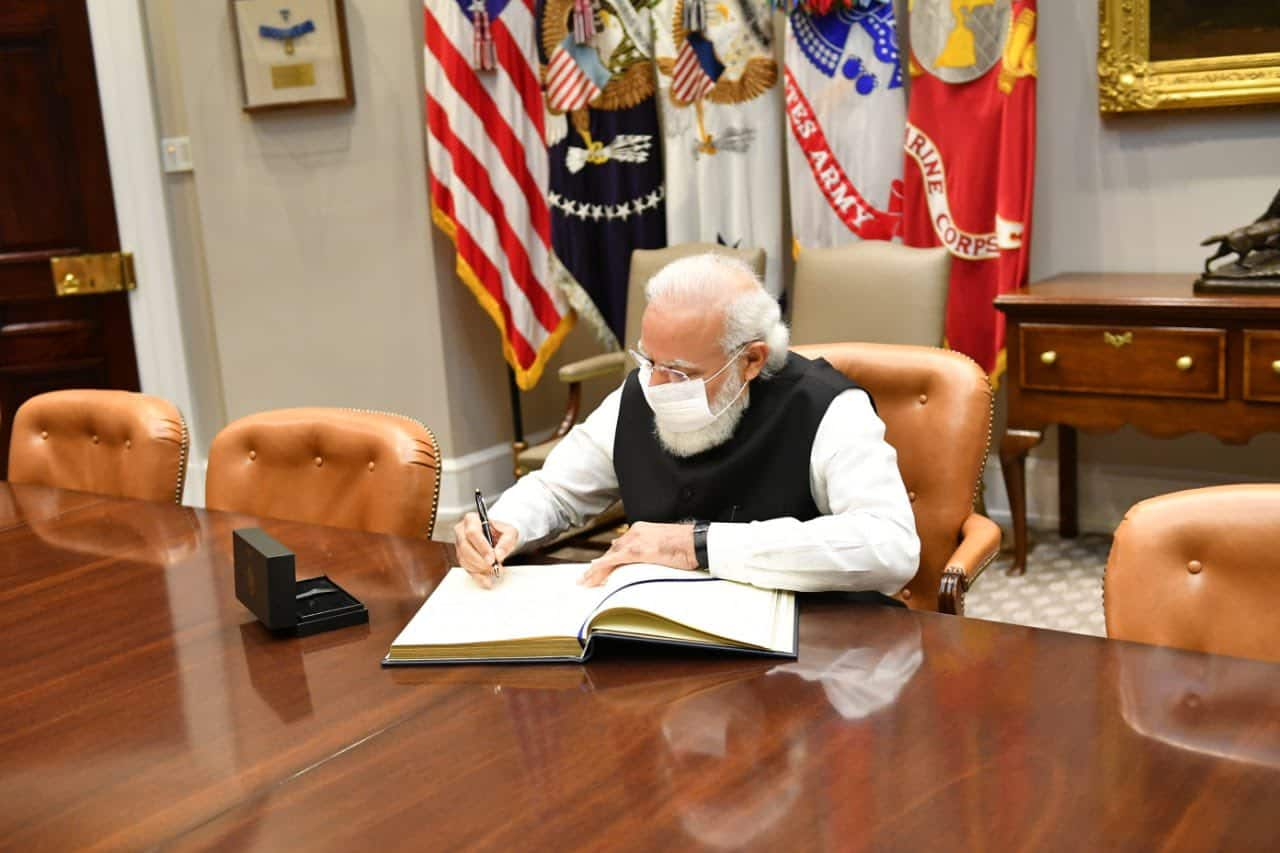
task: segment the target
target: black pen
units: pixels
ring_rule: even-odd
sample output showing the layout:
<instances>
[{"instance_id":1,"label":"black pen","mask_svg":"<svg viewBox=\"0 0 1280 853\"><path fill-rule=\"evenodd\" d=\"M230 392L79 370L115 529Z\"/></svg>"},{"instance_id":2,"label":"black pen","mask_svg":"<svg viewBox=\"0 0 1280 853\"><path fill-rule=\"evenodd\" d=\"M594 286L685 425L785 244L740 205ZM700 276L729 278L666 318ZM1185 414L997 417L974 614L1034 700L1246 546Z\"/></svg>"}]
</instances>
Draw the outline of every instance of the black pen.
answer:
<instances>
[{"instance_id":1,"label":"black pen","mask_svg":"<svg viewBox=\"0 0 1280 853\"><path fill-rule=\"evenodd\" d=\"M493 532L481 490L477 488L475 491L475 500L478 514L480 518L483 533L491 549L495 547ZM496 577L500 577L500 565L496 558L496 549L495 552L495 560L492 567L492 574Z\"/></svg>"}]
</instances>

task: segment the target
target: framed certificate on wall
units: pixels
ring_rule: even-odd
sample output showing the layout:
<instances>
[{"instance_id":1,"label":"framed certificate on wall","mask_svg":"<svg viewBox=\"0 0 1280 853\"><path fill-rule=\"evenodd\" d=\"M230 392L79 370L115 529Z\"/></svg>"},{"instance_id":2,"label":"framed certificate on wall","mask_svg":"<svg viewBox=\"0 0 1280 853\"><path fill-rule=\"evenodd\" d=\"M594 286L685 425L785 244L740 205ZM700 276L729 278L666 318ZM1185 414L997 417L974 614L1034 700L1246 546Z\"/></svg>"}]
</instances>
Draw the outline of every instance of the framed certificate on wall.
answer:
<instances>
[{"instance_id":1,"label":"framed certificate on wall","mask_svg":"<svg viewBox=\"0 0 1280 853\"><path fill-rule=\"evenodd\" d=\"M253 112L312 105L354 105L354 98L343 0L230 0L240 63L244 111Z\"/></svg>"}]
</instances>

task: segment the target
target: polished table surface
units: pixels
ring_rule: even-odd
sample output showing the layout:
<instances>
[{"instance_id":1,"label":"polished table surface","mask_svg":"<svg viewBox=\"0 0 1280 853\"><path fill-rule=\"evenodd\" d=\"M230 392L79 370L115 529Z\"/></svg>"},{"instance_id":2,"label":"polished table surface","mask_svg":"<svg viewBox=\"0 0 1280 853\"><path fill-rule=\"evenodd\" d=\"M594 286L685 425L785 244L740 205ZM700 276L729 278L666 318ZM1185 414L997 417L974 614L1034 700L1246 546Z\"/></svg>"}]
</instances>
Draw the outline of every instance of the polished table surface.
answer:
<instances>
[{"instance_id":1,"label":"polished table surface","mask_svg":"<svg viewBox=\"0 0 1280 853\"><path fill-rule=\"evenodd\" d=\"M1280 832L1280 666L815 597L802 601L800 657L794 662L614 649L589 664L383 669L379 659L447 567L451 554L442 544L0 483L0 846L22 849L140 848L320 849L593 848L923 849L1268 848ZM234 599L230 558L231 530L258 523L298 553L299 575L328 574L367 604L371 624L302 639L273 639Z\"/></svg>"}]
</instances>

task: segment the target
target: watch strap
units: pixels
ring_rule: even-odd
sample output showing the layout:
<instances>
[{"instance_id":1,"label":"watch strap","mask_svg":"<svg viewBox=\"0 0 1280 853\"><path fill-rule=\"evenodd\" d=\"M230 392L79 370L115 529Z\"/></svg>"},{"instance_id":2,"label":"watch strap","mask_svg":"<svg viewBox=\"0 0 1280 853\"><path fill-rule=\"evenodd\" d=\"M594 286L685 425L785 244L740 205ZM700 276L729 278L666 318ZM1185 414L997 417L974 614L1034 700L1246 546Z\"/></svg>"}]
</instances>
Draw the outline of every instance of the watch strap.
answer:
<instances>
[{"instance_id":1,"label":"watch strap","mask_svg":"<svg viewBox=\"0 0 1280 853\"><path fill-rule=\"evenodd\" d=\"M710 521L695 521L693 528L693 543L696 567L700 569L709 569L709 561L707 545L708 532L710 525Z\"/></svg>"}]
</instances>

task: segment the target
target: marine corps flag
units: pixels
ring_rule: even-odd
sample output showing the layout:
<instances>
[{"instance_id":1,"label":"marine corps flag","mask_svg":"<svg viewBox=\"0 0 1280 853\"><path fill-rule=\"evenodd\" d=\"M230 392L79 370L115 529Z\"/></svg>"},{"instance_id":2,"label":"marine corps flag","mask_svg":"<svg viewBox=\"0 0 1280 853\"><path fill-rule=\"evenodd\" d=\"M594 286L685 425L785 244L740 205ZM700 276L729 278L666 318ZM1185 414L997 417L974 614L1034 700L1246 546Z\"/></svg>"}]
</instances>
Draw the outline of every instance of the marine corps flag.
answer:
<instances>
[{"instance_id":1,"label":"marine corps flag","mask_svg":"<svg viewBox=\"0 0 1280 853\"><path fill-rule=\"evenodd\" d=\"M911 81L905 149L903 234L906 245L930 247L944 244L953 256L945 332L950 347L974 358L995 380L1004 369L1004 321L993 305L994 297L1026 283L1034 170L1036 43L1036 0L913 0L910 13Z\"/></svg>"}]
</instances>

